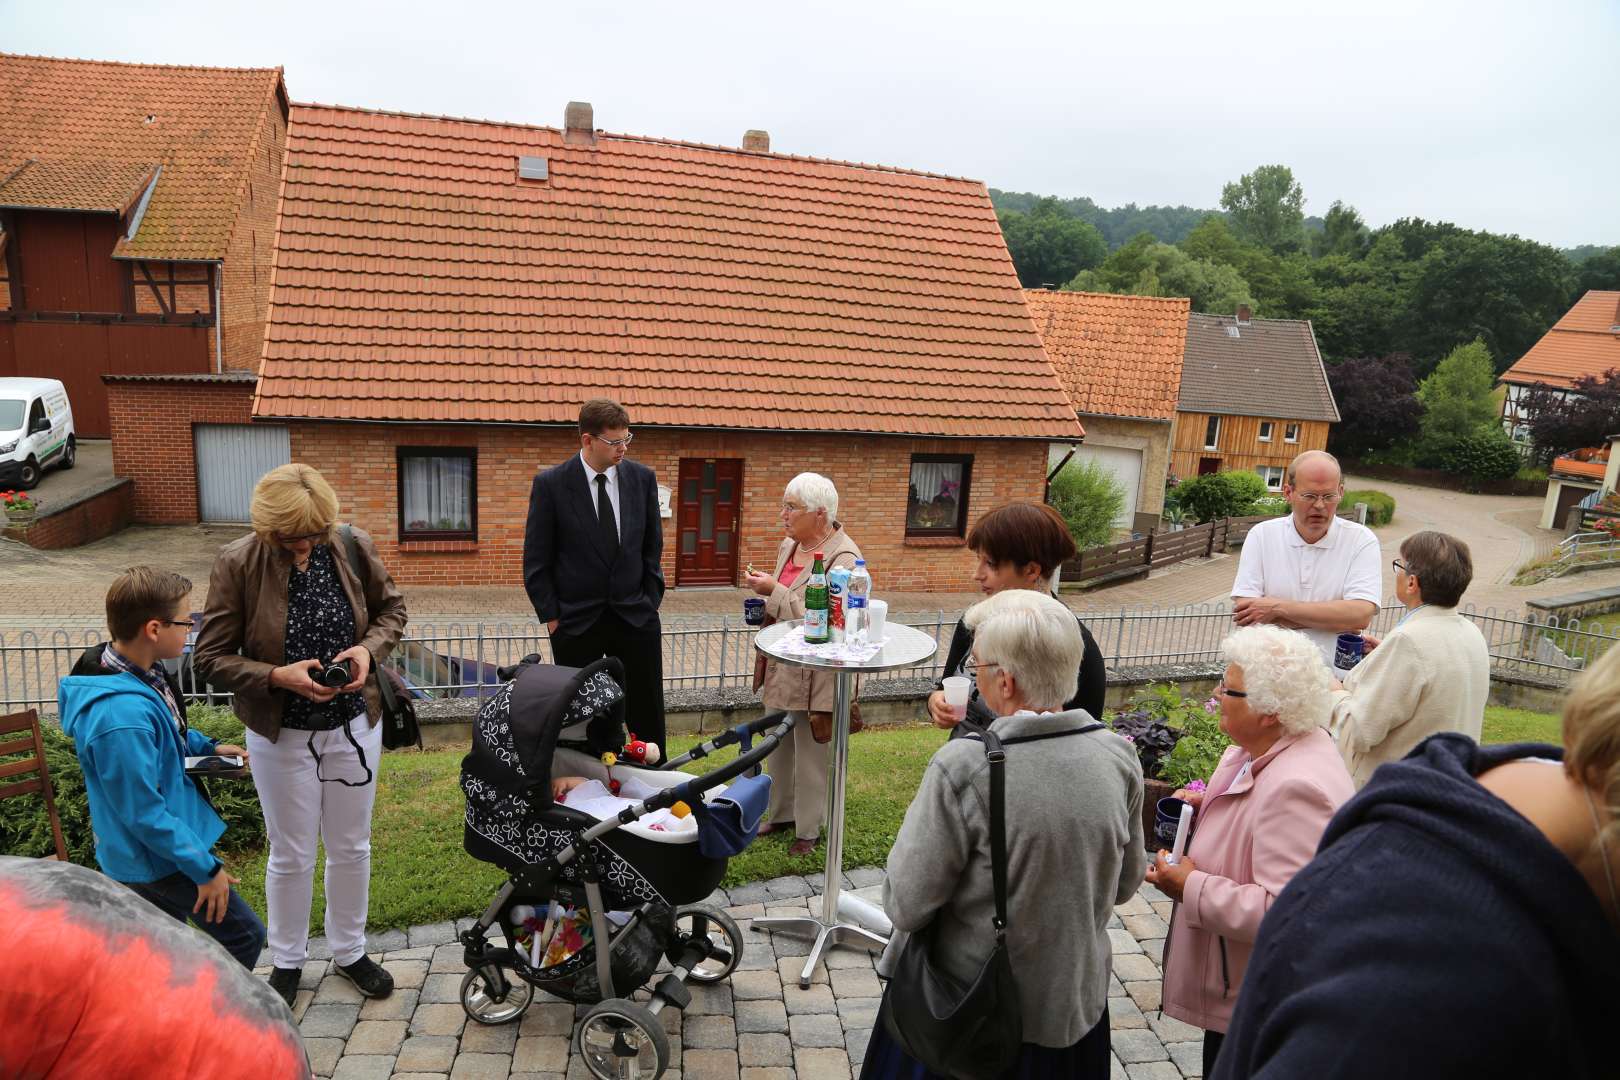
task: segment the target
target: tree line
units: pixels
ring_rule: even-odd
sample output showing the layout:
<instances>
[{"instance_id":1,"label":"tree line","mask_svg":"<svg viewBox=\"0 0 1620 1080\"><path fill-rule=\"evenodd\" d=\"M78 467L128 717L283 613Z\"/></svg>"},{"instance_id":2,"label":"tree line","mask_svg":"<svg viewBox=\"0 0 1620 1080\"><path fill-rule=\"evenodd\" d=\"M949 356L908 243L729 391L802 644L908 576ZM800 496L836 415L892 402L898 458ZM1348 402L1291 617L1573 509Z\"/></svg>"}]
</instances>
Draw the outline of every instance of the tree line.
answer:
<instances>
[{"instance_id":1,"label":"tree line","mask_svg":"<svg viewBox=\"0 0 1620 1080\"><path fill-rule=\"evenodd\" d=\"M1485 475L1506 470L1510 460L1493 393L1495 378L1522 355L1589 289L1620 289L1620 247L1585 246L1565 251L1535 241L1411 217L1370 229L1353 206L1336 201L1320 219L1307 219L1303 189L1286 165L1264 165L1222 187L1220 211L1148 206L1102 210L1090 200L991 192L1009 251L1024 286L1191 298L1193 310L1224 315L1247 303L1256 317L1311 320L1343 418L1329 445L1348 454ZM1552 410L1563 422L1548 439L1565 440L1576 427L1567 408ZM1540 457L1569 447L1555 447L1533 432Z\"/></svg>"}]
</instances>

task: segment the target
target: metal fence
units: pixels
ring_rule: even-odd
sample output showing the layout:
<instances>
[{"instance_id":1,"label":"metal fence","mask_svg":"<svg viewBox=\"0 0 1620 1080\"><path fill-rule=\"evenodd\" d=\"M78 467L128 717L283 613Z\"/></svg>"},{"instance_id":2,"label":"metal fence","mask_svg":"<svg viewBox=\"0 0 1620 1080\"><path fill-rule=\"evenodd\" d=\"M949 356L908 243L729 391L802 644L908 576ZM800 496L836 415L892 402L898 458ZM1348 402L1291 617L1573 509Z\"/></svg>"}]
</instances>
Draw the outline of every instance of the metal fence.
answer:
<instances>
[{"instance_id":1,"label":"metal fence","mask_svg":"<svg viewBox=\"0 0 1620 1080\"><path fill-rule=\"evenodd\" d=\"M433 697L484 697L499 683L496 670L533 653L550 660L549 639L537 622L448 624L414 624L388 663L418 693ZM1220 662L1220 642L1232 629L1230 606L1224 603L1168 609L1152 608L1079 612L1104 653L1108 668L1116 677L1174 666L1207 666ZM1461 611L1479 627L1487 641L1495 674L1562 685L1620 638L1572 620L1522 618L1515 613L1465 606ZM0 710L37 707L53 712L58 684L86 647L105 640L104 631L59 629L47 631L0 631ZM755 629L735 620L713 626L668 628L663 633L665 691L711 688L751 688L755 654L752 645ZM898 613L895 619L930 635L936 643L935 655L915 667L868 677L868 685L939 676L958 612ZM230 695L212 692L196 678L187 655L176 664L183 688L191 700L227 703ZM1395 625L1404 609L1391 604L1380 610L1369 631L1382 636Z\"/></svg>"}]
</instances>

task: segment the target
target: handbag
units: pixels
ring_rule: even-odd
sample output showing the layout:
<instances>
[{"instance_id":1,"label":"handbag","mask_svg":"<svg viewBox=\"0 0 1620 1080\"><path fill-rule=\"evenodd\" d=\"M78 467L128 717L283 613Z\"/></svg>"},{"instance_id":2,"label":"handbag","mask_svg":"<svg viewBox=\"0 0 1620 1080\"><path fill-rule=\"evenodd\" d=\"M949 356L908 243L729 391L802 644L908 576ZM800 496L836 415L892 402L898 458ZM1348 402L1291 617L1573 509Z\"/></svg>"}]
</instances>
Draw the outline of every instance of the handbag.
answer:
<instances>
[{"instance_id":1,"label":"handbag","mask_svg":"<svg viewBox=\"0 0 1620 1080\"><path fill-rule=\"evenodd\" d=\"M1022 1013L1006 945L1007 911L1007 858L1004 813L1004 751L1001 740L987 729L966 720L959 725L982 739L990 773L990 833L994 903L995 945L972 982L965 986L933 965L929 955L937 921L912 934L902 949L880 1007L879 1017L888 1033L905 1052L934 1073L959 1080L990 1080L1007 1072L1015 1062L1023 1040Z\"/></svg>"},{"instance_id":2,"label":"handbag","mask_svg":"<svg viewBox=\"0 0 1620 1080\"><path fill-rule=\"evenodd\" d=\"M422 738L413 702L408 695L399 693L394 685L394 675L378 664L375 673L381 699L382 742L385 749L393 750L413 745L419 749L423 748ZM344 523L339 530L345 547L350 567L362 588L369 585L369 575L359 553L352 526Z\"/></svg>"}]
</instances>

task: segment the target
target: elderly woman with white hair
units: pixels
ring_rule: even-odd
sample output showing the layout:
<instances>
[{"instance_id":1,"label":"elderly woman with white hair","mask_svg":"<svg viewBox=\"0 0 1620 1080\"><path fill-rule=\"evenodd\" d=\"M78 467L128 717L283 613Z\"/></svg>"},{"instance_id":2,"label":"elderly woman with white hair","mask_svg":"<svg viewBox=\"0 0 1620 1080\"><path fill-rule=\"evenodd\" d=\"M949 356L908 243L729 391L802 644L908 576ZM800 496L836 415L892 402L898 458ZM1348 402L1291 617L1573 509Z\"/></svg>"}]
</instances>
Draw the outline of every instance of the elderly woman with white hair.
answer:
<instances>
[{"instance_id":1,"label":"elderly woman with white hair","mask_svg":"<svg viewBox=\"0 0 1620 1080\"><path fill-rule=\"evenodd\" d=\"M795 836L788 853L799 857L814 851L825 816L834 684L832 673L780 663L766 656L762 681L755 681L766 710L788 710L797 721L789 740L767 759L766 768L772 777L768 824L759 829L762 834L793 829ZM838 493L830 479L808 471L794 477L785 488L780 516L785 532L771 575L750 570L744 584L766 599L765 616L772 621L795 621L804 617L806 588L818 553L827 572L837 566L851 569L862 554L837 521Z\"/></svg>"},{"instance_id":2,"label":"elderly woman with white hair","mask_svg":"<svg viewBox=\"0 0 1620 1080\"><path fill-rule=\"evenodd\" d=\"M1136 893L1146 865L1142 826L1143 782L1137 755L1129 744L1081 709L1064 708L1075 694L1085 642L1073 613L1057 599L1033 590L1007 589L973 607L963 616L974 642L967 667L995 718L989 727L1004 746L1004 827L1009 870L1006 948L1022 1014L1022 1046L1007 1076L1081 1078L1110 1076L1110 1042L1107 997L1112 952L1107 927L1115 906ZM912 935L931 927L928 947L932 965L964 986L971 985L996 943L990 831L990 770L983 743L975 735L951 740L935 753L903 821L887 863L884 904L896 930ZM861 1077L916 1078L930 1075L880 1023L866 1052Z\"/></svg>"},{"instance_id":3,"label":"elderly woman with white hair","mask_svg":"<svg viewBox=\"0 0 1620 1080\"><path fill-rule=\"evenodd\" d=\"M1220 702L1220 728L1232 740L1203 792L1175 792L1197 808L1192 839L1185 857L1172 867L1162 850L1146 878L1176 902L1164 955L1162 1007L1164 1014L1204 1029L1204 1075L1211 1074L1262 920L1290 879L1310 861L1334 812L1354 794L1354 786L1326 726L1331 714L1332 678L1315 643L1300 633L1267 624L1239 629L1224 641L1225 673L1215 692Z\"/></svg>"}]
</instances>

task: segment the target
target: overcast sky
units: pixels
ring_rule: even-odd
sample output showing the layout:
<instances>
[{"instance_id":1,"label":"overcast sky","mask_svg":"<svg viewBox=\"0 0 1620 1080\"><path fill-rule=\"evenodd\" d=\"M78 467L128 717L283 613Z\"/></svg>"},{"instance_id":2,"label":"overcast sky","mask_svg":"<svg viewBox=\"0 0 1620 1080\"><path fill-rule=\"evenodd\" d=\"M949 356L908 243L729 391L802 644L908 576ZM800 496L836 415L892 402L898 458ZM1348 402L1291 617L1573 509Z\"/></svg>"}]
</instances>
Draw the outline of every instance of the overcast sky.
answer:
<instances>
[{"instance_id":1,"label":"overcast sky","mask_svg":"<svg viewBox=\"0 0 1620 1080\"><path fill-rule=\"evenodd\" d=\"M979 178L998 188L1092 198L1106 207L1128 202L1216 206L1222 184L1262 163L1288 163L1304 186L1308 213L1322 214L1336 198L1356 206L1373 226L1411 215L1521 235L1553 244L1620 243L1620 4L1614 0L1277 2L1031 2L1016 6L946 0L797 3L440 0L434 4L291 0L140 0L0 0L0 51L102 59L228 66L283 66L293 100L557 125L570 98L593 102L599 128L736 146L745 128L767 128L777 150L905 166Z\"/></svg>"}]
</instances>

